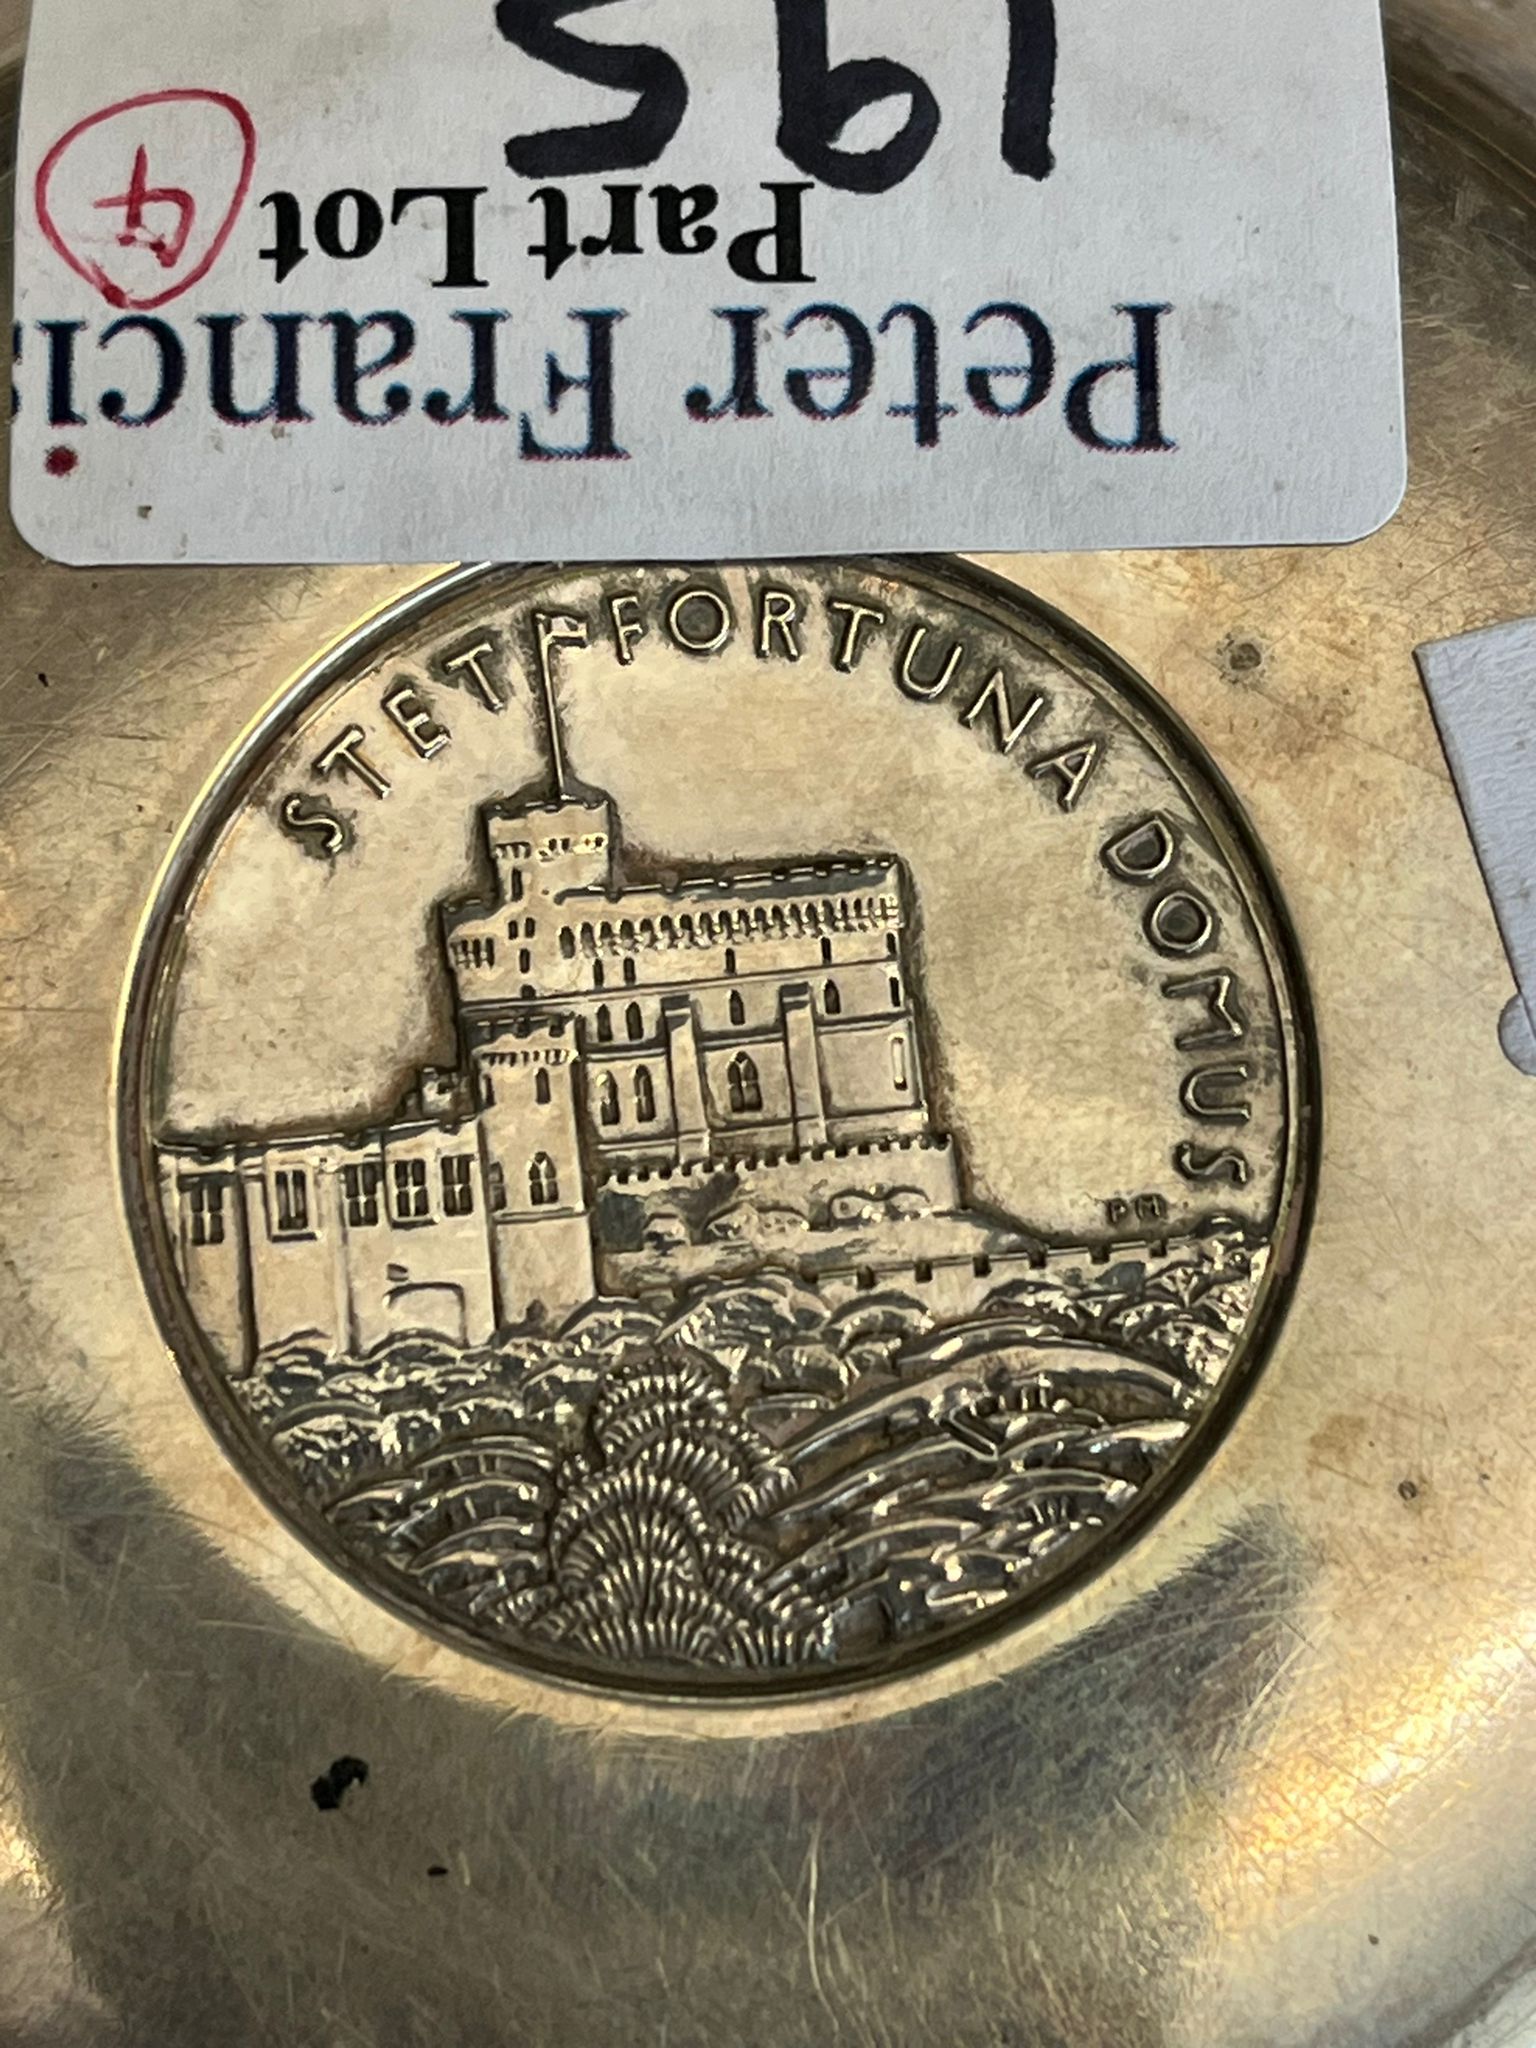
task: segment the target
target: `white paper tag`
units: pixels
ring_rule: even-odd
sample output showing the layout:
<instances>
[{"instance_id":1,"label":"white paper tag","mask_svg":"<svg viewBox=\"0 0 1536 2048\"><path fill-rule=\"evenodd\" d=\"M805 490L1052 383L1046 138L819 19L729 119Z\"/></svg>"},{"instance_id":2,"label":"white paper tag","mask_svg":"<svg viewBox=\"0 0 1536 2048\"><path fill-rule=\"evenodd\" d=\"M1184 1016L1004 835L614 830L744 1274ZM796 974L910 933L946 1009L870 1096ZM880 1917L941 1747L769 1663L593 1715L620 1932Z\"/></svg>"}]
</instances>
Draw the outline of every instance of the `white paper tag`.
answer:
<instances>
[{"instance_id":1,"label":"white paper tag","mask_svg":"<svg viewBox=\"0 0 1536 2048\"><path fill-rule=\"evenodd\" d=\"M19 164L13 513L31 543L66 562L391 560L1267 544L1353 539L1390 517L1404 485L1395 229L1377 0L956 0L948 7L861 0L266 0L35 0Z\"/></svg>"}]
</instances>

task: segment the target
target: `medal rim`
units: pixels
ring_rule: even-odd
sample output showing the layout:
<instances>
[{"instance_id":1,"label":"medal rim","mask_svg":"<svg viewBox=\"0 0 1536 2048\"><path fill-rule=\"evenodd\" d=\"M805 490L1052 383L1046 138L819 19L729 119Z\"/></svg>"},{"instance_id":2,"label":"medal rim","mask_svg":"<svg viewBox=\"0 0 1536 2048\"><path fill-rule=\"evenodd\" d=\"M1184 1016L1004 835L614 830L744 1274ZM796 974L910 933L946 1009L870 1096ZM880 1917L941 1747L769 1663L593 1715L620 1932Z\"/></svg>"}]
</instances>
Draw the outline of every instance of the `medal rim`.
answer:
<instances>
[{"instance_id":1,"label":"medal rim","mask_svg":"<svg viewBox=\"0 0 1536 2048\"><path fill-rule=\"evenodd\" d=\"M136 930L115 1036L112 1094L119 1187L140 1279L158 1331L197 1411L240 1479L311 1555L397 1619L502 1674L605 1702L758 1710L874 1691L966 1663L1033 1625L1115 1567L1204 1471L1242 1412L1283 1331L1311 1231L1321 1152L1321 1072L1313 1003L1299 942L1274 870L1244 807L1207 748L1148 680L1085 626L1029 590L961 556L887 555L689 562L651 557L603 562L474 563L435 573L366 616L288 678L234 740L179 825ZM236 1399L178 1281L155 1173L150 1105L176 985L187 903L281 741L331 691L358 680L357 671L401 631L485 584L510 604L545 579L615 569L824 570L835 561L977 612L990 624L1040 647L1125 720L1194 808L1242 897L1272 985L1286 1107L1275 1219L1266 1269L1234 1354L1177 1453L1077 1558L985 1615L900 1642L864 1662L748 1674L700 1666L686 1676L600 1667L482 1634L426 1598L412 1599L380 1563L349 1545L303 1493Z\"/></svg>"}]
</instances>

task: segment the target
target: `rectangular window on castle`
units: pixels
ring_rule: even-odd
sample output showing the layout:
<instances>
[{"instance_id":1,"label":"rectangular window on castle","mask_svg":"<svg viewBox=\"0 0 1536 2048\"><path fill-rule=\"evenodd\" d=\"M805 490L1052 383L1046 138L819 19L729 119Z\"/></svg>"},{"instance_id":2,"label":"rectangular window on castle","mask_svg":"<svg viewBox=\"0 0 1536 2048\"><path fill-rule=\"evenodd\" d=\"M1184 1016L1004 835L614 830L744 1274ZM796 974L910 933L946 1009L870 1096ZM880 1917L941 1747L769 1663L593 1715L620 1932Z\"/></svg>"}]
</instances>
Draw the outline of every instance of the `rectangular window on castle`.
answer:
<instances>
[{"instance_id":1,"label":"rectangular window on castle","mask_svg":"<svg viewBox=\"0 0 1536 2048\"><path fill-rule=\"evenodd\" d=\"M426 1161L418 1159L403 1159L392 1162L394 1219L399 1224L428 1219L429 1211Z\"/></svg>"},{"instance_id":2,"label":"rectangular window on castle","mask_svg":"<svg viewBox=\"0 0 1536 2048\"><path fill-rule=\"evenodd\" d=\"M472 1163L470 1155L453 1155L441 1159L443 1210L446 1216L465 1216L474 1213L474 1199L471 1175Z\"/></svg>"},{"instance_id":3,"label":"rectangular window on castle","mask_svg":"<svg viewBox=\"0 0 1536 2048\"><path fill-rule=\"evenodd\" d=\"M309 1230L308 1176L304 1169L278 1170L272 1177L276 1208L275 1234L301 1234Z\"/></svg>"},{"instance_id":4,"label":"rectangular window on castle","mask_svg":"<svg viewBox=\"0 0 1536 2048\"><path fill-rule=\"evenodd\" d=\"M379 1193L382 1171L377 1162L364 1162L343 1167L343 1184L347 1225L353 1229L376 1225L379 1220Z\"/></svg>"},{"instance_id":5,"label":"rectangular window on castle","mask_svg":"<svg viewBox=\"0 0 1536 2048\"><path fill-rule=\"evenodd\" d=\"M225 1239L224 1206L223 1201L224 1189L222 1181L210 1176L187 1179L182 1184L187 1197L191 1244L196 1247L221 1245Z\"/></svg>"}]
</instances>

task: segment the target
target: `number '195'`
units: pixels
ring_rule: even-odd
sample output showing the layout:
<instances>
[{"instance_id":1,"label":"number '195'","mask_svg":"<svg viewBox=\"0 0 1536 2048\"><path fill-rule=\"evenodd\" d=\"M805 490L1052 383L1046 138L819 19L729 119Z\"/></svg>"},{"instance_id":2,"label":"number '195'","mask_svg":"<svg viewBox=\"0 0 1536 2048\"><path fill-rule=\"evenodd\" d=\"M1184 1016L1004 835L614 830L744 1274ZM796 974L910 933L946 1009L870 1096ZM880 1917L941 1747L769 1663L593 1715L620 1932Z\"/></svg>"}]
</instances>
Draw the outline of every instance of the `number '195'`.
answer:
<instances>
[{"instance_id":1,"label":"number '195'","mask_svg":"<svg viewBox=\"0 0 1536 2048\"><path fill-rule=\"evenodd\" d=\"M881 56L829 62L828 0L772 0L777 20L780 115L776 141L781 152L807 176L844 191L868 195L889 191L911 175L926 157L939 128L942 113L932 87L911 67ZM639 168L655 163L677 134L690 100L687 78L674 57L654 45L588 42L563 25L565 19L615 0L497 0L496 19L500 33L520 50L581 81L637 95L633 108L615 119L515 136L505 146L511 169L532 178L549 179ZM1007 8L1009 53L1003 93L1001 155L1011 171L1036 179L1047 178L1053 167L1050 136L1057 54L1054 0L994 0ZM908 103L900 131L879 146L858 151L838 146L838 139L853 118L880 102L897 99Z\"/></svg>"}]
</instances>

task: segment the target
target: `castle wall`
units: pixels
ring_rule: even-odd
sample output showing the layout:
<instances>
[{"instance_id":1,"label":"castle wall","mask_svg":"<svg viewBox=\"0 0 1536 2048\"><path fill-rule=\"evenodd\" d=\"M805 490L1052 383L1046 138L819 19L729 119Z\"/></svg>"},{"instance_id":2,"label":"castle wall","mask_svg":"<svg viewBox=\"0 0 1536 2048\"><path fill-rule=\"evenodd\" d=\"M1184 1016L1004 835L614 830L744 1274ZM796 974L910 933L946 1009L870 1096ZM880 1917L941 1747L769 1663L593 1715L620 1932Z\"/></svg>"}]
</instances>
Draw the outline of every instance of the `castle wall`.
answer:
<instances>
[{"instance_id":1,"label":"castle wall","mask_svg":"<svg viewBox=\"0 0 1536 2048\"><path fill-rule=\"evenodd\" d=\"M338 1234L331 1208L333 1200L325 1150L294 1145L277 1154L242 1155L242 1182L251 1245L250 1276L253 1339L257 1350L298 1337L318 1338L328 1349L344 1350L349 1340L345 1280L336 1263ZM284 1171L304 1174L309 1227L284 1233L279 1226L274 1197L276 1158Z\"/></svg>"},{"instance_id":2,"label":"castle wall","mask_svg":"<svg viewBox=\"0 0 1536 2048\"><path fill-rule=\"evenodd\" d=\"M948 1212L963 1206L955 1148L948 1138L914 1137L848 1146L827 1144L804 1152L755 1153L731 1160L715 1159L680 1168L619 1167L604 1179L599 1193L617 1193L636 1198L650 1210L676 1207L678 1195L731 1177L739 1191L736 1200L792 1207L817 1218L836 1194L881 1190L911 1189L921 1194L935 1211Z\"/></svg>"},{"instance_id":3,"label":"castle wall","mask_svg":"<svg viewBox=\"0 0 1536 2048\"><path fill-rule=\"evenodd\" d=\"M854 1019L823 1027L817 1037L824 1082L830 1136L841 1137L840 1124L874 1113L893 1120L924 1109L915 1030L909 1013Z\"/></svg>"},{"instance_id":4,"label":"castle wall","mask_svg":"<svg viewBox=\"0 0 1536 2048\"><path fill-rule=\"evenodd\" d=\"M589 1052L583 1061L582 1110L595 1158L651 1152L658 1158L676 1157L677 1125L673 1096L673 1067L664 1043L647 1046L606 1048Z\"/></svg>"},{"instance_id":5,"label":"castle wall","mask_svg":"<svg viewBox=\"0 0 1536 2048\"><path fill-rule=\"evenodd\" d=\"M192 1156L161 1151L159 1161L162 1207L171 1236L175 1265L195 1319L230 1372L237 1375L247 1367L253 1354L247 1322L246 1283L247 1229L242 1192L233 1149ZM197 1216L194 1212L194 1187L197 1191Z\"/></svg>"},{"instance_id":6,"label":"castle wall","mask_svg":"<svg viewBox=\"0 0 1536 2048\"><path fill-rule=\"evenodd\" d=\"M991 1294L1015 1281L1031 1279L1085 1282L1100 1281L1110 1267L1129 1260L1157 1271L1198 1247L1200 1239L1178 1240L1127 1240L1095 1246L1056 1247L905 1261L876 1268L864 1266L819 1270L816 1280L817 1289L838 1307L872 1292L894 1291L913 1296L929 1308L937 1322L959 1320L976 1313Z\"/></svg>"},{"instance_id":7,"label":"castle wall","mask_svg":"<svg viewBox=\"0 0 1536 2048\"><path fill-rule=\"evenodd\" d=\"M593 1251L591 1218L584 1210L546 1217L499 1215L493 1221L492 1252L499 1278L503 1323L520 1323L542 1314L544 1321L554 1327L598 1293Z\"/></svg>"},{"instance_id":8,"label":"castle wall","mask_svg":"<svg viewBox=\"0 0 1536 2048\"><path fill-rule=\"evenodd\" d=\"M777 1014L777 987L785 978L834 980L847 1007L892 1006L884 984L888 969L899 969L904 916L901 869L893 858L779 869L767 875L684 881L670 889L641 885L618 888L607 864L616 857L611 814L566 806L530 812L523 839L515 820L493 817L489 830L497 874L498 900L451 905L443 914L444 945L462 1004L483 1005L593 997L619 1003L689 989L702 1004L705 1029L724 1028L731 989L765 1020ZM541 835L550 815L572 825L551 842Z\"/></svg>"},{"instance_id":9,"label":"castle wall","mask_svg":"<svg viewBox=\"0 0 1536 2048\"><path fill-rule=\"evenodd\" d=\"M489 1251L495 1278L497 1322L504 1325L524 1321L536 1303L554 1321L596 1292L582 1137L586 1116L586 1081L578 1038L568 1019L545 1019L507 1029L474 1051L482 1147L490 1211Z\"/></svg>"},{"instance_id":10,"label":"castle wall","mask_svg":"<svg viewBox=\"0 0 1536 2048\"><path fill-rule=\"evenodd\" d=\"M194 1210L185 1155L164 1154L189 1302L234 1369L262 1348L307 1335L337 1354L366 1351L395 1331L425 1327L456 1341L480 1341L496 1327L484 1186L474 1126L399 1125L355 1144L327 1137L240 1148L228 1177L225 1243L193 1246Z\"/></svg>"},{"instance_id":11,"label":"castle wall","mask_svg":"<svg viewBox=\"0 0 1536 2048\"><path fill-rule=\"evenodd\" d=\"M458 1342L483 1342L496 1326L485 1197L474 1126L453 1133L425 1132L397 1138L387 1133L380 1151L385 1177L379 1220L373 1224L351 1223L339 1170L333 1178L333 1203L328 1226L337 1233L346 1279L348 1326L340 1335L347 1351L366 1352L397 1330L425 1328ZM402 1218L392 1184L394 1163L419 1159L428 1166L429 1216L423 1220ZM451 1216L446 1210L441 1165L443 1158L470 1159L469 1213Z\"/></svg>"}]
</instances>

